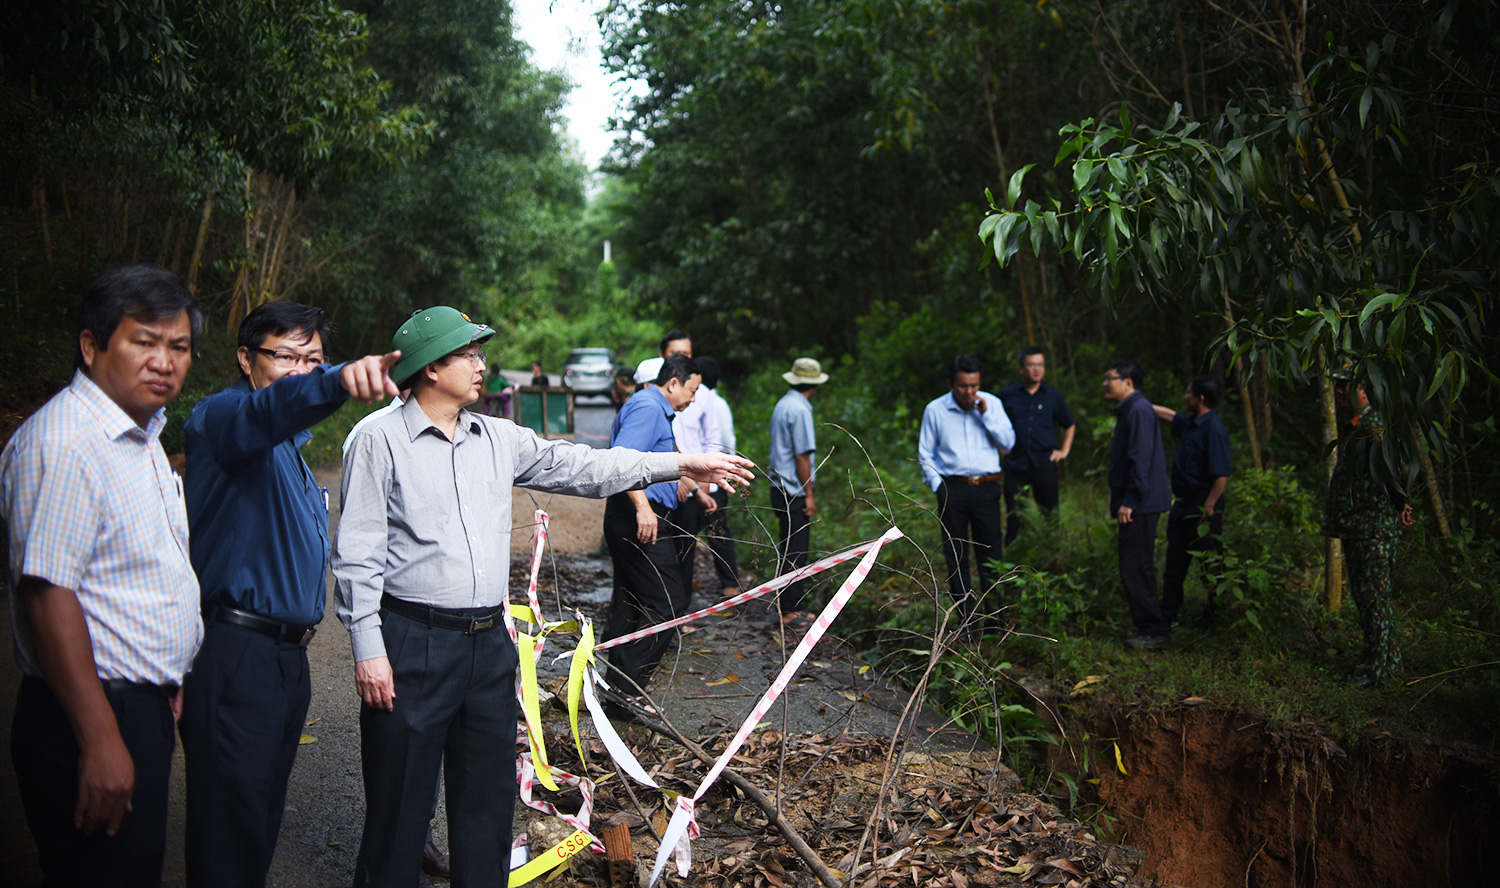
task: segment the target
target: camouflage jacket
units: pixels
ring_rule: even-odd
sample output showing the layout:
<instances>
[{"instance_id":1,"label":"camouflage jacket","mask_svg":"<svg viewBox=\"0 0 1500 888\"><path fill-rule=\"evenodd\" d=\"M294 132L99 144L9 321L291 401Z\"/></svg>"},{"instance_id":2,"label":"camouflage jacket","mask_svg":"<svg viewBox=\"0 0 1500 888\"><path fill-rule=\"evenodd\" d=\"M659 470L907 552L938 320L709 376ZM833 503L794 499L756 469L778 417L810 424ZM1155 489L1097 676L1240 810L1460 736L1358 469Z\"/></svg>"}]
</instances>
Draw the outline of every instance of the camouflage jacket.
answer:
<instances>
[{"instance_id":1,"label":"camouflage jacket","mask_svg":"<svg viewBox=\"0 0 1500 888\"><path fill-rule=\"evenodd\" d=\"M1375 478L1369 469L1370 445L1381 440L1384 433L1384 421L1372 405L1367 405L1357 416L1344 426L1338 439L1336 464L1327 491L1324 508L1324 532L1326 536L1348 539L1393 539L1399 534L1401 505L1384 484Z\"/></svg>"}]
</instances>

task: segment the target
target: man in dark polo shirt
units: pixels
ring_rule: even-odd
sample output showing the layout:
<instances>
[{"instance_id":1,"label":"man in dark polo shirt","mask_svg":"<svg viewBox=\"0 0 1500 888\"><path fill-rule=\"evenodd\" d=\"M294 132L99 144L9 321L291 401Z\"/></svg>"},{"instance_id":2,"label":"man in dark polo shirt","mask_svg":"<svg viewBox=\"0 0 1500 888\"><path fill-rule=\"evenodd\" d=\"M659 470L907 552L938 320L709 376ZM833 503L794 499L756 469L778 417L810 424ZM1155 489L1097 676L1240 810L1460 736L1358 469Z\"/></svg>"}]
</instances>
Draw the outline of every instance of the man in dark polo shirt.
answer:
<instances>
[{"instance_id":1,"label":"man in dark polo shirt","mask_svg":"<svg viewBox=\"0 0 1500 888\"><path fill-rule=\"evenodd\" d=\"M185 682L181 732L185 756L187 801L185 854L188 886L264 886L278 837L288 781L310 702L310 682L306 646L325 611L329 546L326 498L298 450L312 437L309 428L335 412L351 397L368 402L397 393L387 373L400 352L330 366L324 359L331 329L323 309L287 302L269 302L251 311L240 327L238 354L242 380L196 404L186 424L185 500L192 538L191 559L201 585L204 643Z\"/></svg>"},{"instance_id":2,"label":"man in dark polo shirt","mask_svg":"<svg viewBox=\"0 0 1500 888\"><path fill-rule=\"evenodd\" d=\"M1231 471L1231 450L1227 431L1216 411L1223 394L1223 383L1213 376L1197 376L1192 379L1185 394L1186 412L1176 412L1164 406L1153 405L1157 418L1170 423L1173 434L1178 440L1171 475L1173 501L1167 524L1167 545L1161 602L1163 612L1169 622L1175 622L1183 602L1183 585L1195 551L1215 551L1220 548L1225 506L1224 494ZM1206 626L1213 620L1214 592L1211 582L1205 577L1206 599L1202 620Z\"/></svg>"},{"instance_id":3,"label":"man in dark polo shirt","mask_svg":"<svg viewBox=\"0 0 1500 888\"><path fill-rule=\"evenodd\" d=\"M1061 392L1043 382L1046 369L1045 352L1038 346L1027 346L1020 351L1018 362L1022 381L1002 388L997 394L1015 430L1015 445L1002 460L1004 494L1007 514L1006 545L1012 543L1019 534L1021 524L1017 502L1018 492L1029 484L1038 507L1049 516L1058 506L1058 462L1069 455L1075 432L1075 420ZM1057 427L1062 429L1062 441L1059 447L1056 432Z\"/></svg>"},{"instance_id":4,"label":"man in dark polo shirt","mask_svg":"<svg viewBox=\"0 0 1500 888\"><path fill-rule=\"evenodd\" d=\"M1162 438L1152 405L1139 390L1144 373L1136 361L1120 360L1110 363L1102 380L1104 398L1115 403L1116 423L1111 442L1108 476L1110 515L1117 521L1117 548L1120 576L1138 633L1126 642L1127 646L1152 649L1170 647L1170 622L1163 612L1158 592L1154 547L1159 516L1170 507L1169 487Z\"/></svg>"}]
</instances>

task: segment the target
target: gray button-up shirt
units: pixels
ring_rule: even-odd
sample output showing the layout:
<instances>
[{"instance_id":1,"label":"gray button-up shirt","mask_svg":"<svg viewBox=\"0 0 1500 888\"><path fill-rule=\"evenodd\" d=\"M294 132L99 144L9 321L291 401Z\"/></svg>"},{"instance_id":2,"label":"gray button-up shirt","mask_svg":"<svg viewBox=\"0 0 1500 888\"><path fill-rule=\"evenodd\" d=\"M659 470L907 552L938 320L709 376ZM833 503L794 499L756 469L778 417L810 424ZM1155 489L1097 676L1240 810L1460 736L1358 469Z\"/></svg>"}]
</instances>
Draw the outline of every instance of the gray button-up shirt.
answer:
<instances>
[{"instance_id":1,"label":"gray button-up shirt","mask_svg":"<svg viewBox=\"0 0 1500 888\"><path fill-rule=\"evenodd\" d=\"M413 398L402 407L353 434L344 459L341 516L332 566L337 582L337 613L350 632L356 661L386 656L379 612L381 594L437 608L494 608L507 602L513 485L598 498L679 477L676 453L648 454L622 448L603 450L563 441L548 441L509 421L461 411L454 441L449 442Z\"/></svg>"}]
</instances>

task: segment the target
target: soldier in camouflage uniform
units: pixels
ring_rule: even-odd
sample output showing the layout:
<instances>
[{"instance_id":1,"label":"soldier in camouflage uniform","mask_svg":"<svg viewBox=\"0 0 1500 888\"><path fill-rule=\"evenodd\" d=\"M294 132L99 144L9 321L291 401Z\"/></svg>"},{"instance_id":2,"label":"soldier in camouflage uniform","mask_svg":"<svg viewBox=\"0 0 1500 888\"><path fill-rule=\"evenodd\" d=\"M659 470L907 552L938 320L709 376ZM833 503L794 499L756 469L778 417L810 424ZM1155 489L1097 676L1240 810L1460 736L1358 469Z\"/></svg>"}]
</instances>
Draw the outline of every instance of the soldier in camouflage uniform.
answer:
<instances>
[{"instance_id":1,"label":"soldier in camouflage uniform","mask_svg":"<svg viewBox=\"0 0 1500 888\"><path fill-rule=\"evenodd\" d=\"M1392 678L1402 669L1395 633L1391 581L1400 526L1413 524L1410 506L1369 472L1369 446L1382 440L1384 421L1368 400L1364 385L1354 384L1348 365L1332 373L1353 415L1338 438L1336 466L1329 483L1324 512L1324 535L1342 539L1348 570L1350 593L1355 602L1364 638L1361 662L1355 673L1356 680L1366 685Z\"/></svg>"}]
</instances>

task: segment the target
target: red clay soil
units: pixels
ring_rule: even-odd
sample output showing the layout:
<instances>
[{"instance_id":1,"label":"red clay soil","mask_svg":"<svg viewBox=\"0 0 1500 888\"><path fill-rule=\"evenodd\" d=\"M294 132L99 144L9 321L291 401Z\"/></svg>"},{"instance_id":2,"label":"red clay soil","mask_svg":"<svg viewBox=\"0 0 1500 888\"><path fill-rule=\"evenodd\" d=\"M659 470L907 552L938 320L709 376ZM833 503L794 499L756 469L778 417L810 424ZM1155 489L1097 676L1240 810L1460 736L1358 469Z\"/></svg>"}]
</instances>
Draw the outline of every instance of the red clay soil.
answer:
<instances>
[{"instance_id":1,"label":"red clay soil","mask_svg":"<svg viewBox=\"0 0 1500 888\"><path fill-rule=\"evenodd\" d=\"M1355 749L1345 749L1314 728L1270 730L1253 716L1203 707L1101 718L1097 708L1089 730L1099 774L1098 795L1119 830L1109 838L1148 853L1139 875L1173 886L1435 886L1494 885L1500 861L1500 805L1495 768L1437 750L1376 738ZM1110 739L1117 740L1126 774L1117 769Z\"/></svg>"}]
</instances>

